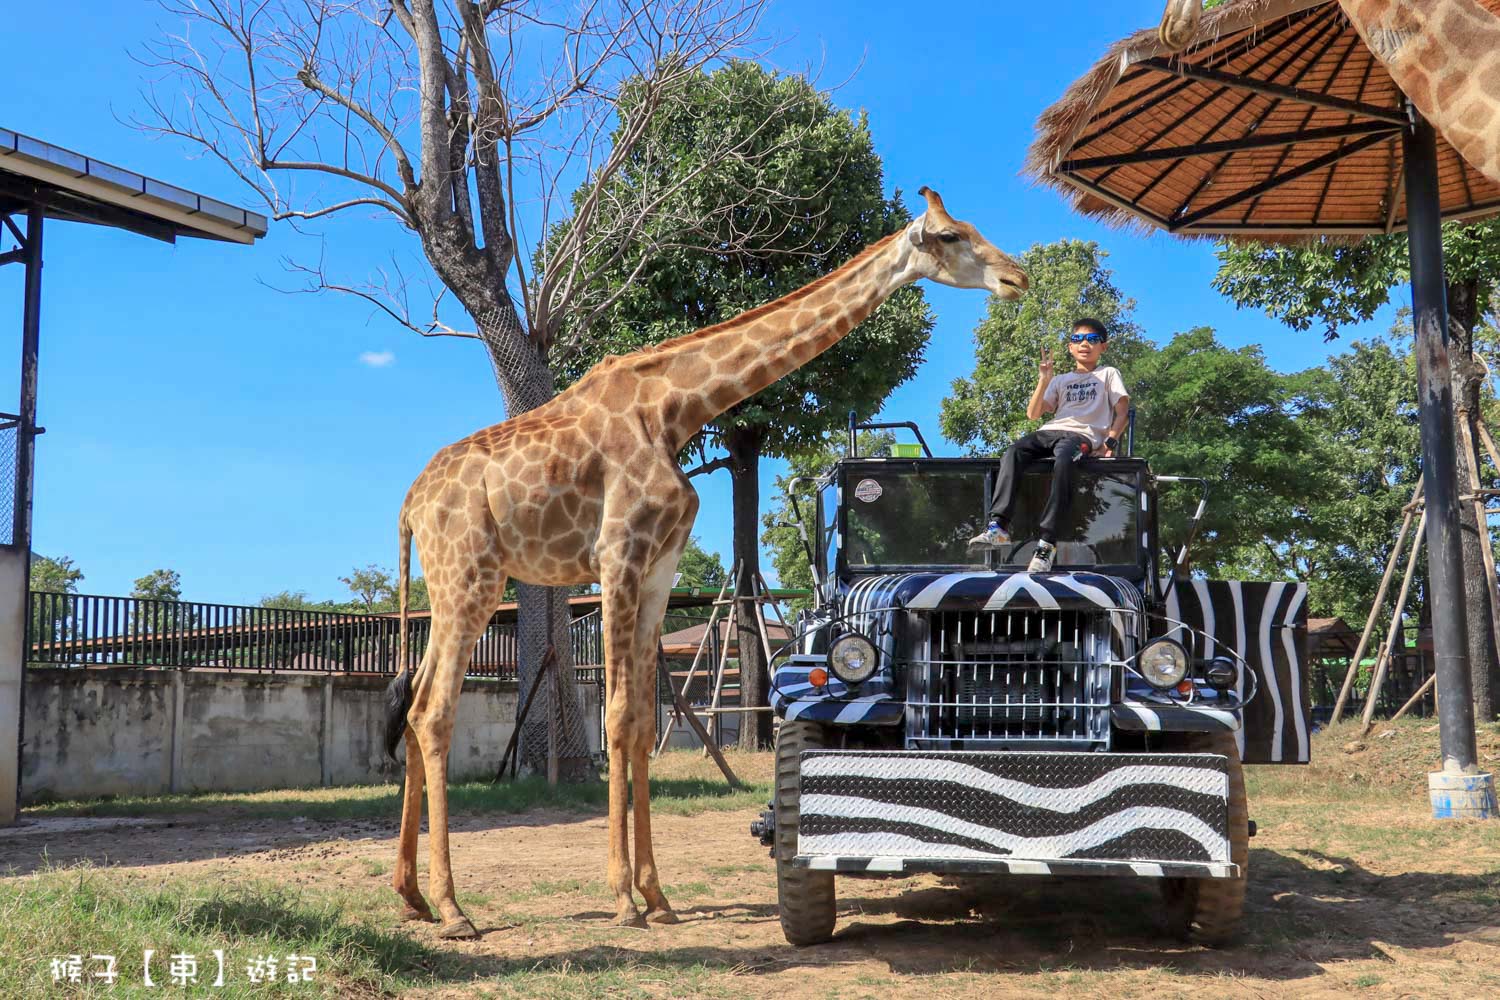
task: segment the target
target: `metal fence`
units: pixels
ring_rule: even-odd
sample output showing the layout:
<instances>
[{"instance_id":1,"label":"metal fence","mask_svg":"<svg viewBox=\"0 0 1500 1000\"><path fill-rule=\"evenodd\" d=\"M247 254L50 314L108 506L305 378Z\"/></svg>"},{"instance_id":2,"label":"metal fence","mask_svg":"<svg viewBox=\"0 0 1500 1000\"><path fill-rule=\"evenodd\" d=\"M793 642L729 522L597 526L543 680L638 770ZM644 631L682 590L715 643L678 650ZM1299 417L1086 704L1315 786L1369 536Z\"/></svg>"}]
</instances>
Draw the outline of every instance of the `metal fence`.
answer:
<instances>
[{"instance_id":1,"label":"metal fence","mask_svg":"<svg viewBox=\"0 0 1500 1000\"><path fill-rule=\"evenodd\" d=\"M31 592L28 622L28 663L43 665L96 666L150 666L261 671L297 671L387 674L395 672L399 646L399 617L385 614L372 615L110 596ZM467 675L514 680L516 676L517 649L515 625L496 616L476 644ZM576 664L590 667L601 660L588 658L602 646L587 618L574 622L572 641ZM408 620L408 664L417 663L429 642L431 621L423 614Z\"/></svg>"}]
</instances>

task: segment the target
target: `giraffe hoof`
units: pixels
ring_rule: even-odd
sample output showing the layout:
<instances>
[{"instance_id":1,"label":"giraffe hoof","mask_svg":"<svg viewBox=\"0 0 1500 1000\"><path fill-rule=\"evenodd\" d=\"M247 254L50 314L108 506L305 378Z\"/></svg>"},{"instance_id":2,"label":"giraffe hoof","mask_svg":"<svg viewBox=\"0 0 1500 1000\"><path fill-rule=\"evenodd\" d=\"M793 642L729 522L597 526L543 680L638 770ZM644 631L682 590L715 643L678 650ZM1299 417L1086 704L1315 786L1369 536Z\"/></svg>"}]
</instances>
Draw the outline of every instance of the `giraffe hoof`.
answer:
<instances>
[{"instance_id":1,"label":"giraffe hoof","mask_svg":"<svg viewBox=\"0 0 1500 1000\"><path fill-rule=\"evenodd\" d=\"M444 925L437 933L439 938L448 939L474 939L480 936L470 921L466 918L461 917L456 920Z\"/></svg>"},{"instance_id":2,"label":"giraffe hoof","mask_svg":"<svg viewBox=\"0 0 1500 1000\"><path fill-rule=\"evenodd\" d=\"M401 916L402 922L421 921L431 922L434 918L430 910L424 906L420 908L409 905L403 909Z\"/></svg>"},{"instance_id":3,"label":"giraffe hoof","mask_svg":"<svg viewBox=\"0 0 1500 1000\"><path fill-rule=\"evenodd\" d=\"M648 928L647 918L639 913L633 911L628 913L622 914L616 917L614 921L615 926L642 929Z\"/></svg>"},{"instance_id":4,"label":"giraffe hoof","mask_svg":"<svg viewBox=\"0 0 1500 1000\"><path fill-rule=\"evenodd\" d=\"M679 924L681 920L672 909L669 907L664 909L647 911L646 918L648 923L663 925L672 925Z\"/></svg>"}]
</instances>

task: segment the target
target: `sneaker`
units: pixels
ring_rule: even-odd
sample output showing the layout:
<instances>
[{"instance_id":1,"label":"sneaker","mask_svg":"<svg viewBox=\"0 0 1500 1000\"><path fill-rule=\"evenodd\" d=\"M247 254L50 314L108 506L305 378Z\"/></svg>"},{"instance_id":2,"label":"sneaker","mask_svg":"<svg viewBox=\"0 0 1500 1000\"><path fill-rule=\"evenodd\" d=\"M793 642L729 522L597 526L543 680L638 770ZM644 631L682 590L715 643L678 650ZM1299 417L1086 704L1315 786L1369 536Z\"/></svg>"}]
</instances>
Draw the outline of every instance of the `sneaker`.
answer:
<instances>
[{"instance_id":1,"label":"sneaker","mask_svg":"<svg viewBox=\"0 0 1500 1000\"><path fill-rule=\"evenodd\" d=\"M1051 571L1056 553L1055 545L1043 540L1038 542L1034 553L1027 569L1027 573L1043 573Z\"/></svg>"},{"instance_id":2,"label":"sneaker","mask_svg":"<svg viewBox=\"0 0 1500 1000\"><path fill-rule=\"evenodd\" d=\"M1010 537L1007 531L996 521L990 521L985 531L969 540L967 548L971 551L985 551L998 549L1010 542Z\"/></svg>"}]
</instances>

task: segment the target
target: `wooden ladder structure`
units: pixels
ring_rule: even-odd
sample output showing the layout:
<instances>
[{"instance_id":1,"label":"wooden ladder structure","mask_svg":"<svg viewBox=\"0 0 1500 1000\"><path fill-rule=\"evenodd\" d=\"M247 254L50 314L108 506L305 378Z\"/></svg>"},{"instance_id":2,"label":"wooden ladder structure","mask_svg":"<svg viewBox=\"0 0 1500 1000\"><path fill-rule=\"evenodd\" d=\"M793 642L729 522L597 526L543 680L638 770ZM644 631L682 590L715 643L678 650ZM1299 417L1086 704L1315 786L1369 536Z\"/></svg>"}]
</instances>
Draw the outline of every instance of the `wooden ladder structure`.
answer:
<instances>
[{"instance_id":1,"label":"wooden ladder structure","mask_svg":"<svg viewBox=\"0 0 1500 1000\"><path fill-rule=\"evenodd\" d=\"M1419 477L1411 500L1403 509L1403 518L1360 641L1351 660L1330 720L1330 726L1339 721L1384 602L1393 573L1415 514L1420 510L1406 567L1385 643L1379 647L1362 715L1361 736L1370 732L1378 695L1394 652L1401 647L1401 623L1425 532L1426 514L1423 496L1423 480ZM1459 444L1469 456L1476 456L1476 441L1481 442L1495 469L1500 473L1500 449L1480 416L1461 409L1458 414ZM1500 495L1500 489L1484 489L1477 462L1468 462L1468 491L1460 494L1459 501L1472 503L1479 529L1485 532L1489 517L1500 515L1500 509L1492 510L1485 505L1488 498ZM1492 640L1500 650L1500 592L1493 546L1484 543L1481 547L1484 573L1488 586L1493 631ZM1434 672L1389 720L1393 722L1402 717L1434 687L1436 679Z\"/></svg>"}]
</instances>

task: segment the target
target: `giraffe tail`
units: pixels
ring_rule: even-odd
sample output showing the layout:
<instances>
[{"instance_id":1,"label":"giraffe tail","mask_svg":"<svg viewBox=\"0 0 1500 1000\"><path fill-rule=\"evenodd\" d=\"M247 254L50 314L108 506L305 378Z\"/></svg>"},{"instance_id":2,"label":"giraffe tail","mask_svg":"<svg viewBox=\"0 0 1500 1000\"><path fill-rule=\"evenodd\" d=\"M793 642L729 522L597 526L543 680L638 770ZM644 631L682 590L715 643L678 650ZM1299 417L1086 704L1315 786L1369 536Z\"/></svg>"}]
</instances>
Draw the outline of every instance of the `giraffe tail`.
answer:
<instances>
[{"instance_id":1,"label":"giraffe tail","mask_svg":"<svg viewBox=\"0 0 1500 1000\"><path fill-rule=\"evenodd\" d=\"M408 668L410 555L412 533L403 507L398 523L399 551L398 589L399 611L398 671L385 691L385 747L388 756L394 761L396 749L407 725L406 717L413 698L412 683L412 670Z\"/></svg>"}]
</instances>

